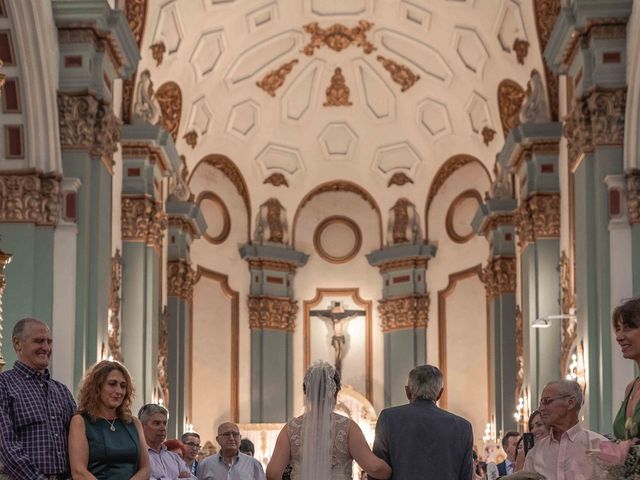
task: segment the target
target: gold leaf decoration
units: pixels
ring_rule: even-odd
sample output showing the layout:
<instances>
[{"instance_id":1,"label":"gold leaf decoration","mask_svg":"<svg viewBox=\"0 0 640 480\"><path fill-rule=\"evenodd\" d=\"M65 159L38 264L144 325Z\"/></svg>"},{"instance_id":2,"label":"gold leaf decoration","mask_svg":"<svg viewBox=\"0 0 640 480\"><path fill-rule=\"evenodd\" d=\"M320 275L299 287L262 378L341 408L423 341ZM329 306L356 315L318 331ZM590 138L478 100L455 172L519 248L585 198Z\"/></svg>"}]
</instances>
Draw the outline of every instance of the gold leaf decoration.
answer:
<instances>
[{"instance_id":1,"label":"gold leaf decoration","mask_svg":"<svg viewBox=\"0 0 640 480\"><path fill-rule=\"evenodd\" d=\"M312 36L310 42L303 48L302 52L309 56L313 55L316 49L326 46L334 51L339 52L347 48L353 44L361 48L366 55L377 49L367 39L366 34L374 24L365 20L359 20L357 27L349 28L341 24L335 24L325 29L321 28L316 21L303 26L303 29Z\"/></svg>"},{"instance_id":2,"label":"gold leaf decoration","mask_svg":"<svg viewBox=\"0 0 640 480\"><path fill-rule=\"evenodd\" d=\"M506 138L510 130L517 127L520 123L520 113L525 97L525 91L519 84L512 80L508 79L503 79L498 86L498 103L501 123L504 134Z\"/></svg>"},{"instance_id":3,"label":"gold leaf decoration","mask_svg":"<svg viewBox=\"0 0 640 480\"><path fill-rule=\"evenodd\" d=\"M264 180L263 184L270 184L276 187L281 186L289 187L289 185L285 177L282 173L273 173L268 177Z\"/></svg>"},{"instance_id":4,"label":"gold leaf decoration","mask_svg":"<svg viewBox=\"0 0 640 480\"><path fill-rule=\"evenodd\" d=\"M181 119L182 101L182 94L180 88L177 83L170 81L160 86L155 94L160 106L162 114L162 124L166 131L170 133L173 138L176 142Z\"/></svg>"},{"instance_id":5,"label":"gold leaf decoration","mask_svg":"<svg viewBox=\"0 0 640 480\"><path fill-rule=\"evenodd\" d=\"M341 68L337 67L332 77L330 86L326 90L326 100L323 104L323 106L351 106L352 104L349 100L350 90L346 83L345 78L342 72Z\"/></svg>"},{"instance_id":6,"label":"gold leaf decoration","mask_svg":"<svg viewBox=\"0 0 640 480\"><path fill-rule=\"evenodd\" d=\"M413 73L407 66L399 64L380 55L376 58L390 74L393 81L401 86L401 92L404 92L413 86L420 78L420 76Z\"/></svg>"},{"instance_id":7,"label":"gold leaf decoration","mask_svg":"<svg viewBox=\"0 0 640 480\"><path fill-rule=\"evenodd\" d=\"M269 72L263 79L256 83L257 86L262 89L271 96L274 97L278 88L282 86L287 76L293 69L294 65L298 63L297 58L291 61L282 65L278 68Z\"/></svg>"},{"instance_id":8,"label":"gold leaf decoration","mask_svg":"<svg viewBox=\"0 0 640 480\"><path fill-rule=\"evenodd\" d=\"M150 46L150 48L152 52L152 56L153 58L156 62L156 66L158 66L162 63L163 59L163 56L166 51L166 48L163 42L159 42Z\"/></svg>"}]
</instances>

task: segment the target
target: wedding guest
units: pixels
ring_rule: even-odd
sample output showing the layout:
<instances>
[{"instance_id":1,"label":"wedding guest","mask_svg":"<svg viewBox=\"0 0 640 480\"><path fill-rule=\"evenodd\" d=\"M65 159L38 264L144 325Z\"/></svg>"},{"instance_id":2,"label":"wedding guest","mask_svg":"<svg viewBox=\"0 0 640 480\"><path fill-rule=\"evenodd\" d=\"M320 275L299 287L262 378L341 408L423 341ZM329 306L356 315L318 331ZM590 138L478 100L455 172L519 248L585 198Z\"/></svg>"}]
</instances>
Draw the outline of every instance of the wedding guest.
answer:
<instances>
[{"instance_id":1,"label":"wedding guest","mask_svg":"<svg viewBox=\"0 0 640 480\"><path fill-rule=\"evenodd\" d=\"M640 297L627 301L615 308L612 317L612 321L617 341L621 348L622 354L625 359L633 360L640 368ZM640 437L640 377L636 377L626 388L625 398L615 418L613 425L613 432L616 438L622 440Z\"/></svg>"},{"instance_id":2,"label":"wedding guest","mask_svg":"<svg viewBox=\"0 0 640 480\"><path fill-rule=\"evenodd\" d=\"M46 477L65 477L69 474L68 451L68 429L70 420L76 409L76 405L71 394L66 386L51 378L48 368L52 352L52 338L50 329L45 323L33 318L24 318L15 324L12 334L12 343L18 359L12 368L0 374L0 461L4 466L4 473L15 479L42 479Z\"/></svg>"},{"instance_id":3,"label":"wedding guest","mask_svg":"<svg viewBox=\"0 0 640 480\"><path fill-rule=\"evenodd\" d=\"M503 437L501 441L503 449L507 456L502 463L497 464L498 471L501 476L507 475L513 473L516 469L516 458L517 446L520 439L519 433L515 432L507 432Z\"/></svg>"},{"instance_id":4,"label":"wedding guest","mask_svg":"<svg viewBox=\"0 0 640 480\"><path fill-rule=\"evenodd\" d=\"M87 373L80 388L78 414L72 418L69 435L69 456L73 480L92 479L104 480L121 479L148 479L151 471L143 432L139 420L132 417L131 406L134 391L132 381L128 371L123 365L115 361L103 360L92 367Z\"/></svg>"},{"instance_id":5,"label":"wedding guest","mask_svg":"<svg viewBox=\"0 0 640 480\"><path fill-rule=\"evenodd\" d=\"M528 422L528 431L534 435L534 444L539 442L545 437L549 435L549 427L545 425L543 421L539 410L535 410L530 416Z\"/></svg>"},{"instance_id":6,"label":"wedding guest","mask_svg":"<svg viewBox=\"0 0 640 480\"><path fill-rule=\"evenodd\" d=\"M252 457L256 456L255 455L255 447L252 441L246 438L243 438L240 442L239 448L240 452L241 452Z\"/></svg>"},{"instance_id":7,"label":"wedding guest","mask_svg":"<svg viewBox=\"0 0 640 480\"><path fill-rule=\"evenodd\" d=\"M550 428L550 435L542 439L528 454L525 461L523 472L535 472L543 476L548 480L589 480L594 467L587 455L587 451L596 448L601 441L607 439L599 434L585 429L580 425L579 416L583 401L583 394L580 386L576 381L568 380L561 380L548 383L542 391L539 408L543 422Z\"/></svg>"},{"instance_id":8,"label":"wedding guest","mask_svg":"<svg viewBox=\"0 0 640 480\"><path fill-rule=\"evenodd\" d=\"M197 458L201 448L201 442L200 435L195 432L184 432L181 439L185 447L183 460L184 460L192 475L196 475L199 462Z\"/></svg>"},{"instance_id":9,"label":"wedding guest","mask_svg":"<svg viewBox=\"0 0 640 480\"><path fill-rule=\"evenodd\" d=\"M168 450L163 444L166 438L167 431L168 411L162 405L154 404L146 404L139 411L138 416L141 421L146 443L148 447L148 451L151 468L151 480L161 480L183 478L196 479L192 475L182 459L176 454Z\"/></svg>"}]
</instances>

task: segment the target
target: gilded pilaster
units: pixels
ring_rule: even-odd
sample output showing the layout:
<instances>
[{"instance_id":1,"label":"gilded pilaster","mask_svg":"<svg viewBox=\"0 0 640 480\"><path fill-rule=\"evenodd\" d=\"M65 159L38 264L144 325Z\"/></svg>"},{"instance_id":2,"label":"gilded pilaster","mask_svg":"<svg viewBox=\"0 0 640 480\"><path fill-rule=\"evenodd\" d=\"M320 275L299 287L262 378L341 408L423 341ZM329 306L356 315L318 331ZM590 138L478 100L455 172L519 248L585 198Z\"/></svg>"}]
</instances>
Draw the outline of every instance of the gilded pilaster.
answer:
<instances>
[{"instance_id":1,"label":"gilded pilaster","mask_svg":"<svg viewBox=\"0 0 640 480\"><path fill-rule=\"evenodd\" d=\"M168 287L168 295L177 297L191 303L193 296L193 291L197 276L195 271L188 262L181 260L168 261L167 271Z\"/></svg>"},{"instance_id":2,"label":"gilded pilaster","mask_svg":"<svg viewBox=\"0 0 640 480\"><path fill-rule=\"evenodd\" d=\"M292 299L279 297L263 296L249 296L248 302L249 312L249 325L251 329L267 329L294 333L295 329L295 318L299 308L297 301Z\"/></svg>"},{"instance_id":3,"label":"gilded pilaster","mask_svg":"<svg viewBox=\"0 0 640 480\"><path fill-rule=\"evenodd\" d=\"M396 298L378 300L378 307L381 318L381 323L382 331L386 333L391 331L403 329L427 328L428 324L430 303L430 298L428 294L426 295L414 295Z\"/></svg>"},{"instance_id":4,"label":"gilded pilaster","mask_svg":"<svg viewBox=\"0 0 640 480\"><path fill-rule=\"evenodd\" d=\"M141 197L123 197L121 202L122 208L121 220L123 224L121 228L123 241L142 242L151 247L159 254L161 250L164 231L167 227L167 217L160 204L145 196Z\"/></svg>"},{"instance_id":5,"label":"gilded pilaster","mask_svg":"<svg viewBox=\"0 0 640 480\"><path fill-rule=\"evenodd\" d=\"M493 299L499 296L509 293L515 293L516 289L516 257L497 257L489 260L488 264L483 269L481 278L485 286L486 294L488 299Z\"/></svg>"}]
</instances>

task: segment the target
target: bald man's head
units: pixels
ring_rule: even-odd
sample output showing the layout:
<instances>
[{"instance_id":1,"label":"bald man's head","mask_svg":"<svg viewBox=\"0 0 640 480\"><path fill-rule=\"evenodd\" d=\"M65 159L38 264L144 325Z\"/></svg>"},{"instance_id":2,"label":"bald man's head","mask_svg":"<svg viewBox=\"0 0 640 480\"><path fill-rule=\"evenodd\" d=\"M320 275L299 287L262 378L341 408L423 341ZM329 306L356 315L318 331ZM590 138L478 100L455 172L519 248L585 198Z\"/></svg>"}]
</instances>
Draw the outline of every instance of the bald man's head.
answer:
<instances>
[{"instance_id":1,"label":"bald man's head","mask_svg":"<svg viewBox=\"0 0 640 480\"><path fill-rule=\"evenodd\" d=\"M240 442L241 438L238 426L232 422L225 422L218 426L218 434L216 439L221 448L221 454L224 458L229 459L238 455Z\"/></svg>"}]
</instances>

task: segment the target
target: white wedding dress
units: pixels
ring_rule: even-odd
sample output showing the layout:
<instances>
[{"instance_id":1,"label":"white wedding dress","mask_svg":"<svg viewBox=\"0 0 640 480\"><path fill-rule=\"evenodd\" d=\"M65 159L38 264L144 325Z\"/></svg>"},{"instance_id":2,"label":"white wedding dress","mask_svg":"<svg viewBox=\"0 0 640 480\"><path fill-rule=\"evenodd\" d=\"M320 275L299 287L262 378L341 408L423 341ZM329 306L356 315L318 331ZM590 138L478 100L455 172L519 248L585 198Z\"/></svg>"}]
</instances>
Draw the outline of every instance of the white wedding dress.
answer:
<instances>
[{"instance_id":1,"label":"white wedding dress","mask_svg":"<svg viewBox=\"0 0 640 480\"><path fill-rule=\"evenodd\" d=\"M331 417L331 436L332 440L331 453L331 480L352 480L352 468L353 458L350 456L348 446L348 435L350 423L349 418L343 416L332 412ZM306 414L290 420L286 426L291 449L291 463L292 467L291 480L303 480L302 475L303 437L303 422Z\"/></svg>"}]
</instances>

